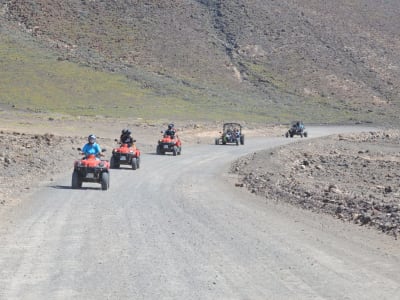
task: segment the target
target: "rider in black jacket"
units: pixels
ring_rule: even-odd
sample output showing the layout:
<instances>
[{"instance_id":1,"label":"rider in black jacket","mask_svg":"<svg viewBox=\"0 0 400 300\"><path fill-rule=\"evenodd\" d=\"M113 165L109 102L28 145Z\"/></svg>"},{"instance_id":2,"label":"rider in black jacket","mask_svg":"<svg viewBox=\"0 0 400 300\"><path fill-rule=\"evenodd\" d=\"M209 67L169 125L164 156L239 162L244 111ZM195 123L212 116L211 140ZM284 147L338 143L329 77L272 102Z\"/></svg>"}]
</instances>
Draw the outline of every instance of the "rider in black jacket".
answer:
<instances>
[{"instance_id":1,"label":"rider in black jacket","mask_svg":"<svg viewBox=\"0 0 400 300\"><path fill-rule=\"evenodd\" d=\"M125 129L121 131L120 142L122 144L127 144L129 148L130 147L133 145L134 141L132 137L131 138L131 133L132 133L129 129Z\"/></svg>"}]
</instances>

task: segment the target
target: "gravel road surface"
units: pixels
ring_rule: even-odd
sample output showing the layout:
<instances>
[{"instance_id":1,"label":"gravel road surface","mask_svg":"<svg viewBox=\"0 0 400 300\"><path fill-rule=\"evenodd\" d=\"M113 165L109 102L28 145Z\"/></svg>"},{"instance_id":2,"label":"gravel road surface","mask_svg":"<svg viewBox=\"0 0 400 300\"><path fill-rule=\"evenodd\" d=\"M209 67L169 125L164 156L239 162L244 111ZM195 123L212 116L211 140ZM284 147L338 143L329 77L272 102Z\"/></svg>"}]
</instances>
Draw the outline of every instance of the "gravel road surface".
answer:
<instances>
[{"instance_id":1,"label":"gravel road surface","mask_svg":"<svg viewBox=\"0 0 400 300\"><path fill-rule=\"evenodd\" d=\"M151 152L143 154L140 169L135 171L123 166L118 170L111 170L109 191L101 191L100 185L84 183L81 190L70 190L71 170L50 184L33 192L29 199L10 205L0 212L0 299L396 299L400 298L400 249L391 237L336 220L328 216L315 214L287 205L267 201L235 185L237 178L229 172L230 162L242 155L288 143L293 140L277 138L247 138L244 146L220 146L203 144L183 147L182 156L158 156ZM312 129L313 136L356 130L344 127L319 128Z\"/></svg>"}]
</instances>

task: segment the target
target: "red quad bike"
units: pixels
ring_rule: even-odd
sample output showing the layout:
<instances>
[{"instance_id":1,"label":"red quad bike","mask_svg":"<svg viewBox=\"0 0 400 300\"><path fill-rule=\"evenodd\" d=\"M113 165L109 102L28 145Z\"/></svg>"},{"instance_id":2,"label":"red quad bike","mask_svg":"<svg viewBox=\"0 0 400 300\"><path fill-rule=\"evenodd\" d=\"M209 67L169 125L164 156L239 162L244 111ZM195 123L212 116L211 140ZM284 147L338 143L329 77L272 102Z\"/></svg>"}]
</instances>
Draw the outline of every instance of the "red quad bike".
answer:
<instances>
[{"instance_id":1,"label":"red quad bike","mask_svg":"<svg viewBox=\"0 0 400 300\"><path fill-rule=\"evenodd\" d=\"M120 165L130 165L134 171L139 168L140 168L140 150L136 148L136 145L134 144L130 147L128 147L128 144L120 144L120 148L114 148L112 152L112 156L110 160L110 166L112 169L116 169L120 168ZM118 143L118 140L114 140L117 141ZM136 140L133 141L136 142Z\"/></svg>"},{"instance_id":2,"label":"red quad bike","mask_svg":"<svg viewBox=\"0 0 400 300\"><path fill-rule=\"evenodd\" d=\"M158 141L158 144L156 149L156 153L160 155L164 155L168 152L172 152L173 156L180 155L182 150L182 145L181 141L177 135L172 136L164 134L162 138Z\"/></svg>"},{"instance_id":3,"label":"red quad bike","mask_svg":"<svg viewBox=\"0 0 400 300\"><path fill-rule=\"evenodd\" d=\"M75 189L82 188L82 183L84 182L101 183L101 190L107 190L109 187L109 173L110 163L106 160L102 160L98 159L95 155L88 155L87 157L80 160L75 161L74 166L74 170L72 176L72 188ZM79 147L77 151L82 151ZM106 151L104 148L102 152Z\"/></svg>"}]
</instances>

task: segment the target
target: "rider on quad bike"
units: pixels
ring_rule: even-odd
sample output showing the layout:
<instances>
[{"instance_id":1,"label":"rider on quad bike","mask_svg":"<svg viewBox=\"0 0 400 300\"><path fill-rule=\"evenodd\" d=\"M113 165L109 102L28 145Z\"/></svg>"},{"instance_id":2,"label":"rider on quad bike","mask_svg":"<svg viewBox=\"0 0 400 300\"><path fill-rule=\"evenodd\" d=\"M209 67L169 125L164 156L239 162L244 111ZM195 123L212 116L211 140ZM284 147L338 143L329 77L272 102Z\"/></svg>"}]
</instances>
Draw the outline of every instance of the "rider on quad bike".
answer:
<instances>
[{"instance_id":1,"label":"rider on quad bike","mask_svg":"<svg viewBox=\"0 0 400 300\"><path fill-rule=\"evenodd\" d=\"M131 166L133 170L140 168L140 151L134 143L137 142L131 136L131 131L128 129L123 129L121 133L120 140L115 139L116 142L119 142L119 147L113 148L112 155L110 161L110 166L112 169L116 169L120 168L121 163L122 164Z\"/></svg>"},{"instance_id":2,"label":"rider on quad bike","mask_svg":"<svg viewBox=\"0 0 400 300\"><path fill-rule=\"evenodd\" d=\"M176 131L174 127L174 124L170 123L172 124L169 124L167 129L164 133L164 135L167 135L171 137L172 138L174 138Z\"/></svg>"},{"instance_id":3,"label":"rider on quad bike","mask_svg":"<svg viewBox=\"0 0 400 300\"><path fill-rule=\"evenodd\" d=\"M94 134L90 134L88 137L88 143L85 144L82 149L82 154L84 154L86 159L89 155L94 155L97 157L101 155L101 148L96 142L96 137Z\"/></svg>"},{"instance_id":4,"label":"rider on quad bike","mask_svg":"<svg viewBox=\"0 0 400 300\"><path fill-rule=\"evenodd\" d=\"M73 189L78 189L82 187L82 183L84 182L101 183L101 190L107 190L109 187L109 171L110 165L107 160L100 160L99 156L103 156L102 152L106 151L106 149L101 149L99 145L96 142L96 136L92 134L88 136L88 143L84 145L83 149L79 148L77 150L85 156L81 159L74 162L74 170L72 176L72 181L71 185Z\"/></svg>"},{"instance_id":5,"label":"rider on quad bike","mask_svg":"<svg viewBox=\"0 0 400 300\"><path fill-rule=\"evenodd\" d=\"M162 139L159 140L156 149L156 153L164 155L167 152L172 152L173 156L180 155L182 150L182 145L181 141L176 133L176 131L173 124L172 123L168 125L168 129L165 131L160 131L163 135Z\"/></svg>"},{"instance_id":6,"label":"rider on quad bike","mask_svg":"<svg viewBox=\"0 0 400 300\"><path fill-rule=\"evenodd\" d=\"M127 147L132 147L134 141L131 135L132 132L128 129L124 129L121 131L120 142L122 144L126 144L129 146Z\"/></svg>"}]
</instances>

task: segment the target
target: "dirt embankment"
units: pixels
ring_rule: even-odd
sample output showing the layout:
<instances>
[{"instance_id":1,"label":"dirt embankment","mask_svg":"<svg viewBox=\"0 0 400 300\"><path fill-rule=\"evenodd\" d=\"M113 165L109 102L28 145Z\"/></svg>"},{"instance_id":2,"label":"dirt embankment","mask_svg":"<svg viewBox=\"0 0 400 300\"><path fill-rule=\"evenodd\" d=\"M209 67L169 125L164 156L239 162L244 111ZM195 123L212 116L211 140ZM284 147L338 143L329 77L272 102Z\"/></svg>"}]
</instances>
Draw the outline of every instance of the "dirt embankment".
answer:
<instances>
[{"instance_id":1,"label":"dirt embankment","mask_svg":"<svg viewBox=\"0 0 400 300\"><path fill-rule=\"evenodd\" d=\"M78 144L77 138L56 136L51 134L27 134L16 132L10 132L0 131L0 203L5 204L6 200L10 200L21 197L21 193L26 192L40 181L52 181L54 176L58 174L64 167L72 165L73 160L76 156L77 152L74 146Z\"/></svg>"},{"instance_id":2,"label":"dirt embankment","mask_svg":"<svg viewBox=\"0 0 400 300\"><path fill-rule=\"evenodd\" d=\"M237 160L232 166L232 171L240 175L243 184L253 193L264 196L269 200L284 201L320 213L327 213L343 220L375 228L383 232L397 236L400 232L400 155L399 151L400 141L400 131L382 131L356 134L335 135L319 139L315 139L285 146L272 150L255 153L244 158Z\"/></svg>"}]
</instances>

